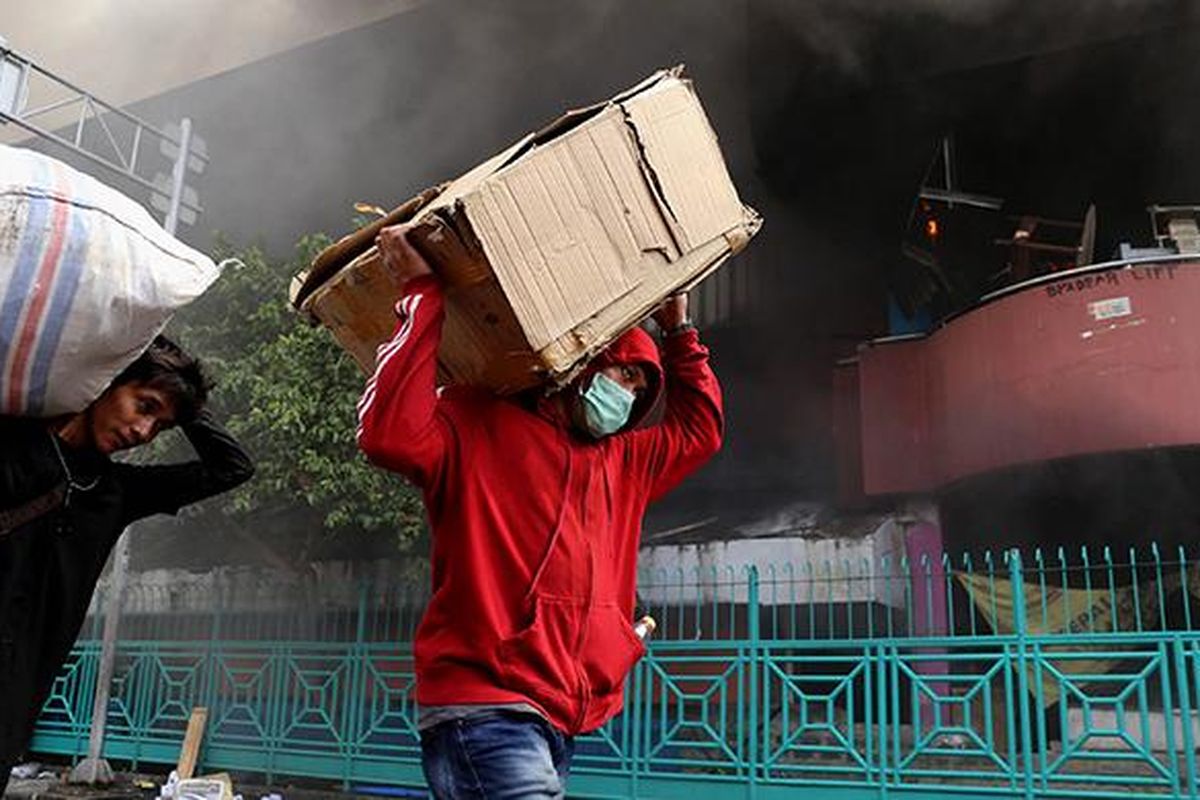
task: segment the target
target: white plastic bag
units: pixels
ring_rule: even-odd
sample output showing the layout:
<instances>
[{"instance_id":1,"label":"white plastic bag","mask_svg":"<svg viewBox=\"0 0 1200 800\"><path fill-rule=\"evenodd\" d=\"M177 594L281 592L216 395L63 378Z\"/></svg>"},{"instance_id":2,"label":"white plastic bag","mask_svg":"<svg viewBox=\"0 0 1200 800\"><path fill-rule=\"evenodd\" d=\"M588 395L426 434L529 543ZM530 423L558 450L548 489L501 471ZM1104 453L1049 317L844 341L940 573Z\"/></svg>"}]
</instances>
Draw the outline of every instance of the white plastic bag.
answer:
<instances>
[{"instance_id":1,"label":"white plastic bag","mask_svg":"<svg viewBox=\"0 0 1200 800\"><path fill-rule=\"evenodd\" d=\"M218 277L219 269L211 259L168 234L141 205L121 193L55 159L30 150L0 145L0 414L46 416L81 410L104 390L111 380L141 353L174 312L201 294Z\"/></svg>"}]
</instances>

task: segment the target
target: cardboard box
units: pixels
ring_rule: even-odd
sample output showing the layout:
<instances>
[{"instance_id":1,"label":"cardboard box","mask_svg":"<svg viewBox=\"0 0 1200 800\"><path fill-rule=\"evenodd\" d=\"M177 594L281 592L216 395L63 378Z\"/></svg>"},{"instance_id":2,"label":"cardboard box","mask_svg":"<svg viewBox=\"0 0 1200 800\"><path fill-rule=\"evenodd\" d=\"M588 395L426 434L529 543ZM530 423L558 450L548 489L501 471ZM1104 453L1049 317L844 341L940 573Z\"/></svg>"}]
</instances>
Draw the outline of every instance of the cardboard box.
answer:
<instances>
[{"instance_id":1,"label":"cardboard box","mask_svg":"<svg viewBox=\"0 0 1200 800\"><path fill-rule=\"evenodd\" d=\"M757 214L739 201L711 127L690 82L679 68L660 72L605 103L570 112L447 185L430 190L323 252L293 285L292 302L301 311L327 326L367 373L373 371L376 348L391 335L395 322L393 305L401 289L372 244L381 226L415 218L414 241L447 286L447 317L438 361L441 381L484 385L505 394L543 383L563 385L615 338L644 319L666 296L696 284L748 243L762 223Z\"/></svg>"}]
</instances>

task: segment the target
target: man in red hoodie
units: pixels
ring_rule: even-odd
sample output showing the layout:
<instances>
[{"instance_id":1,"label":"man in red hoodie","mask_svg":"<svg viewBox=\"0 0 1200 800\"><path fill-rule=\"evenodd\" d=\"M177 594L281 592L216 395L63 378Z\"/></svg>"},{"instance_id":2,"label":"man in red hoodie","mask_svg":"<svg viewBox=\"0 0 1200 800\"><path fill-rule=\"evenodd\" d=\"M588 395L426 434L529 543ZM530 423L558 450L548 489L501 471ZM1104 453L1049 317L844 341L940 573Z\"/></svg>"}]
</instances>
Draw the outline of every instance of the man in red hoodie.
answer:
<instances>
[{"instance_id":1,"label":"man in red hoodie","mask_svg":"<svg viewBox=\"0 0 1200 800\"><path fill-rule=\"evenodd\" d=\"M383 229L377 243L388 267L404 281L394 337L378 349L377 367L359 403L358 443L371 462L404 475L421 488L432 528L432 596L415 639L416 693L425 774L436 798L562 798L575 735L598 728L621 709L625 675L646 650L633 629L636 565L641 523L648 503L662 496L719 450L723 431L721 392L695 329L687 322L686 295L673 296L654 315L663 332L662 353L647 332L635 327L598 356L580 378L558 393L506 399L472 387L435 388L436 359L444 314L442 288L425 260L408 240L405 225ZM660 423L637 427L662 393L667 398Z\"/></svg>"}]
</instances>

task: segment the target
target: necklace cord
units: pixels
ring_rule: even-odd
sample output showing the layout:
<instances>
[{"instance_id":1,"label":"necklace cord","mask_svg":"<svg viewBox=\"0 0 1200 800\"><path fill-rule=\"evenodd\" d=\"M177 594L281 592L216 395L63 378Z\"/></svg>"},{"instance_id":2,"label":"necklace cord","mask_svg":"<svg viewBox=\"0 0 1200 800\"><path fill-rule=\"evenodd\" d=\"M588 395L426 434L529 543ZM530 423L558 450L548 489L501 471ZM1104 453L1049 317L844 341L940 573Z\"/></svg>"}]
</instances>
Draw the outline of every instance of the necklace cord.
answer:
<instances>
[{"instance_id":1,"label":"necklace cord","mask_svg":"<svg viewBox=\"0 0 1200 800\"><path fill-rule=\"evenodd\" d=\"M76 482L63 454L56 435L52 432L49 432L51 442L67 482L68 490L68 500L70 491L86 492L94 489L99 482L100 476L98 475L93 478L89 484L84 484Z\"/></svg>"}]
</instances>

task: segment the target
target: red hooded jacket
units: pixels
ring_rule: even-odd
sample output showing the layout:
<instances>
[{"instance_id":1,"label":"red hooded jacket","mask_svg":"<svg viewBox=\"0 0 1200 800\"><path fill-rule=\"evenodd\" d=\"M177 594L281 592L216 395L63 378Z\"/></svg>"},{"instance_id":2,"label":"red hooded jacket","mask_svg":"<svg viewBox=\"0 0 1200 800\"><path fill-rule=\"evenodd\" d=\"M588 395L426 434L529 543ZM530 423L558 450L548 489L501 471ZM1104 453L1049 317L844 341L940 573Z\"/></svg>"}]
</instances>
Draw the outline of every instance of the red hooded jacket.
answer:
<instances>
[{"instance_id":1,"label":"red hooded jacket","mask_svg":"<svg viewBox=\"0 0 1200 800\"><path fill-rule=\"evenodd\" d=\"M540 402L535 409L469 386L435 390L436 359L444 314L441 287L433 277L411 279L397 307L399 321L393 338L379 349L377 367L359 403L358 445L373 463L406 476L422 489L433 533L432 596L415 638L417 702L422 705L530 703L567 734L596 729L621 709L624 676L646 650L632 630L639 535L646 504L668 491L720 449L723 423L720 389L695 330L669 337L664 341L665 376L652 337L637 328L616 341L593 365L643 363L653 392L665 389L666 403L662 421L638 430L634 419L623 431L595 442L573 432L553 403ZM642 416L652 404L652 396L633 410Z\"/></svg>"}]
</instances>

